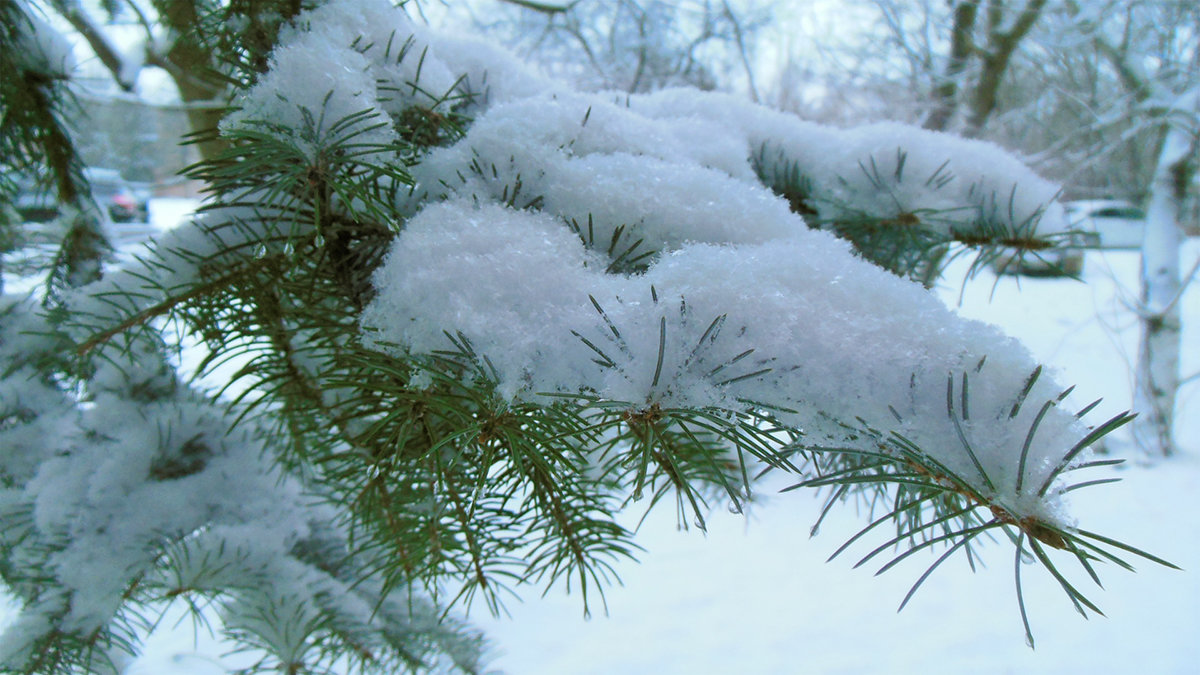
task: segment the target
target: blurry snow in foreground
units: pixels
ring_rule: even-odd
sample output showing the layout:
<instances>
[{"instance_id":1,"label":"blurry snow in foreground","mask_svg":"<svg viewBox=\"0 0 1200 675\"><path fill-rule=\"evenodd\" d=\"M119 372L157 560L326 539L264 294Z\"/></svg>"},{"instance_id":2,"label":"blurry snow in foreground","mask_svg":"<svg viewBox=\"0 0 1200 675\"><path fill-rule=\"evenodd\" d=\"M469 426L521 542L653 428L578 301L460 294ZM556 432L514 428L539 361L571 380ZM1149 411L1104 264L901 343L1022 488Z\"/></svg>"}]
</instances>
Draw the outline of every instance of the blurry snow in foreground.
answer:
<instances>
[{"instance_id":1,"label":"blurry snow in foreground","mask_svg":"<svg viewBox=\"0 0 1200 675\"><path fill-rule=\"evenodd\" d=\"M1175 572L1147 564L1131 575L1109 565L1098 569L1107 589L1084 590L1110 617L1083 621L1050 577L1025 567L1023 578L1038 649L1025 648L1013 588L1010 546L997 544L982 548L986 568L973 575L961 556L936 571L901 615L891 611L933 558L919 555L881 577L872 577L875 567L850 568L870 547L859 547L826 565L825 558L866 522L850 508L833 510L815 539L808 536L821 504L810 494L772 495L787 479L774 479L760 487L764 500L745 519L718 511L709 520L709 534L677 531L672 510L663 507L643 524L638 539L647 550L641 563L622 566L623 586L608 591L609 616L597 602L592 620L583 620L580 600L556 590L539 600L540 589L526 589L524 604L510 603L511 618L492 619L478 606L471 618L494 639L494 668L515 675L770 673L1192 673L1200 659L1200 581L1192 572ZM1137 325L1126 304L1136 292L1137 256L1133 253L1090 253L1085 266L1086 285L1063 279L1002 278L989 302L993 279L987 272L966 287L961 314L993 322L1028 345L1038 359L1060 369L1060 380L1106 398L1097 419L1129 406L1129 366L1135 355ZM1178 415L1182 456L1153 470L1134 467L1122 471L1123 483L1076 492L1072 510L1084 525L1146 549L1192 571L1200 567L1200 393L1195 381L1181 393ZM166 617L146 647L145 655L126 670L129 675L215 675L229 671L220 665L226 648L176 615ZM155 200L150 207L155 230L173 226L196 205L190 200ZM1200 345L1200 293L1193 288L1184 298L1185 345ZM951 270L941 296L951 305L957 301L963 266ZM1184 351L1183 374L1200 371L1200 349ZM1189 241L1183 261L1200 256L1200 241ZM1111 449L1120 454L1133 452L1118 439ZM630 513L626 523L633 527L641 513ZM127 256L133 241L122 241ZM229 668L246 664L226 659Z\"/></svg>"}]
</instances>

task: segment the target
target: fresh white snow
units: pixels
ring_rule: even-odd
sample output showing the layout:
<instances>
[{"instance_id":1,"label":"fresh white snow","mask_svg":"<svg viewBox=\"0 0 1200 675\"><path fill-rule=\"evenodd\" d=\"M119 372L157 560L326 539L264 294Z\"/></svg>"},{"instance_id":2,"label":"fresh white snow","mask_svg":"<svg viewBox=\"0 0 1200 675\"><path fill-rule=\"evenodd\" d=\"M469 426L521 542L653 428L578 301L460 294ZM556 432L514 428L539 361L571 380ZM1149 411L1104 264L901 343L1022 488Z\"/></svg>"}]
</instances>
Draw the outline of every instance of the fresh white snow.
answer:
<instances>
[{"instance_id":1,"label":"fresh white snow","mask_svg":"<svg viewBox=\"0 0 1200 675\"><path fill-rule=\"evenodd\" d=\"M811 440L844 433L821 416L896 427L1015 516L1081 524L1196 568L1196 428L1180 429L1186 454L1167 467L1122 469L1128 483L1084 490L1067 516L1054 492L1034 491L1083 431L1069 412L1089 400L1053 409L1040 427L1028 470L1012 466L1030 419L1007 421L1002 414L1036 362L1061 366L1056 381L1111 398L1095 417L1126 407L1123 356L1136 323L1113 300L1133 284L1125 257L1091 257L1088 286L1063 280L1000 283L993 298L986 273L973 282L957 315L921 289L852 256L845 244L814 230L758 183L751 165L756 152L779 162L768 171L802 167L820 215L846 217L847 206L875 219L924 219L960 233L999 228L1021 235L1034 223L1056 189L993 147L889 124L844 131L817 127L717 95L675 92L616 100L570 93L502 60L485 64L472 59L475 48L418 29L380 0L341 15L332 3L282 40L269 74L244 98L225 130L265 131L316 157L332 134L356 134L360 143L385 144L397 137L386 116L413 104L437 107L443 93L496 72L476 104L478 119L462 142L430 154L416 169L410 219L374 280L378 294L362 320L366 338L384 352L421 355L444 349L455 332L497 365L498 392L505 398L535 400L545 392L589 393L630 405L743 406L754 400L796 408ZM855 551L828 566L821 561L867 517L850 507L834 511L814 542L807 535L820 503L797 492L756 503L746 518L714 513L707 535L677 533L671 510L653 514L641 528L648 563L624 566L627 585L610 593L611 616L580 623L578 599L558 596L512 608L513 618L476 617L498 642L496 666L514 673L901 672L1122 672L1195 666L1196 585L1188 574L1156 569L1134 576L1108 569L1109 592L1088 593L1116 616L1098 629L1082 623L1041 568L1025 568L1026 596L1041 650L1025 650L1012 587L1011 550L998 544L989 569L970 578L962 556L935 574L900 618L888 612L932 558L917 556L879 579L847 569ZM243 520L232 484L193 484L193 498L153 513L128 506L180 497L142 493L136 473L95 449L44 462L31 487L48 486L33 508L39 532L71 534L73 544L47 562L75 593L70 619L83 630L105 620L122 589L110 570L137 569L148 517L170 529L188 529L205 496L223 496L230 529ZM213 663L166 631L130 671L184 672ZM945 379L982 365L988 366L972 383L973 417L951 425L945 414ZM262 577L310 590L318 579L280 554L282 544L265 549ZM602 245L623 231L657 254L641 275L612 269L623 258ZM70 300L73 311L120 312L96 296L108 287L136 288L140 271L120 271ZM184 228L167 235L179 251L164 284L189 283L198 230ZM82 429L119 428L113 417L166 412L113 404L98 396L96 409L81 413ZM263 231L239 228L233 211L209 217L251 247L263 247ZM45 629L36 610L4 638L12 645ZM284 538L307 533L288 496L281 505ZM151 447L149 426L119 429L123 444ZM254 533L212 528L206 535L258 545ZM129 527L122 547L86 537ZM1049 376L1032 391L1038 403L1058 394ZM979 317L1027 340L1032 353L994 328L964 317ZM702 344L718 321L731 325L720 343ZM1184 316L1200 317L1194 292L1184 299ZM759 486L764 497L787 484L785 476ZM282 634L276 652L305 646ZM348 596L346 609L366 617L365 605ZM216 439L222 430L215 417L203 430ZM754 351L738 370L713 376ZM966 436L980 453L966 460ZM247 480L271 477L266 466Z\"/></svg>"},{"instance_id":2,"label":"fresh white snow","mask_svg":"<svg viewBox=\"0 0 1200 675\"><path fill-rule=\"evenodd\" d=\"M1184 568L1183 573L1140 562L1134 575L1108 564L1099 569L1105 590L1079 586L1108 616L1082 620L1047 573L1025 566L1023 578L1037 649L1025 647L1014 591L1011 546L1004 542L982 547L987 568L973 574L961 556L939 568L900 615L892 612L935 555L920 555L876 578L873 567L850 568L872 546L860 546L829 563L824 559L868 521L851 508L835 509L812 540L808 534L821 502L804 492L774 496L744 518L717 512L708 521L708 533L678 532L669 509L650 515L637 540L648 549L641 562L620 568L625 585L608 592L609 615L583 620L579 600L556 592L509 606L512 618L471 617L497 642L495 666L515 675L596 674L695 675L713 673L902 673L1057 674L1194 673L1200 656L1200 500L1200 390L1194 382L1181 393L1178 415L1181 456L1152 468L1135 465L1112 472L1124 481L1072 493L1072 511L1082 525L1153 552ZM1086 284L1063 279L1002 278L990 302L993 278L986 272L967 286L961 313L996 323L1027 344L1039 360L1058 367L1061 380L1107 398L1100 408L1114 414L1130 403L1129 364L1136 346L1136 321L1123 301L1136 287L1136 253L1090 253L1085 267ZM1194 288L1184 297L1185 335L1184 373L1200 370L1200 292ZM951 280L940 295L953 305L960 290ZM1189 241L1183 259L1200 256L1200 240ZM1113 442L1118 456L1136 456L1128 444ZM964 273L960 264L949 277Z\"/></svg>"},{"instance_id":3,"label":"fresh white snow","mask_svg":"<svg viewBox=\"0 0 1200 675\"><path fill-rule=\"evenodd\" d=\"M1108 565L1099 569L1106 588L1084 590L1109 615L1085 621L1074 612L1056 585L1042 572L1026 567L1023 578L1038 649L1025 647L1013 589L1011 546L991 544L982 549L987 568L973 575L962 558L948 562L932 576L900 615L892 611L934 556L922 555L876 578L872 567L850 568L868 549L860 547L827 564L823 560L867 521L852 508L834 509L815 538L808 537L821 503L806 492L771 495L743 518L718 510L708 520L708 533L680 532L669 509L650 515L637 537L647 551L640 562L619 567L625 585L608 590L608 617L596 606L593 619L584 620L579 599L556 590L539 599L540 589L524 589L525 603L508 603L512 617L490 618L481 605L470 616L494 641L493 667L513 675L605 674L702 675L713 673L904 673L1059 674L1192 673L1200 659L1200 576L1200 407L1200 389L1195 380L1181 392L1178 416L1182 456L1150 469L1135 465L1113 473L1124 481L1073 493L1072 511L1084 526L1142 547L1185 568L1179 572L1140 562L1135 575ZM1131 252L1089 252L1083 284L1063 279L1002 278L994 288L988 271L967 284L959 313L994 323L1024 342L1038 360L1058 368L1060 380L1106 398L1098 411L1100 418L1128 408L1137 325L1128 303L1136 295L1137 255ZM130 675L218 675L241 662L202 630L195 641L191 624L171 614L147 644L145 655L125 670ZM1193 288L1184 297L1184 374L1200 371L1200 293ZM163 225L186 213L187 203L151 204ZM962 263L952 271L940 294L949 305L957 303ZM1200 257L1200 241L1188 241L1184 262ZM1135 457L1127 443L1116 442L1113 451ZM626 523L633 525L641 513L630 512Z\"/></svg>"},{"instance_id":4,"label":"fresh white snow","mask_svg":"<svg viewBox=\"0 0 1200 675\"><path fill-rule=\"evenodd\" d=\"M486 95L472 101L473 122L463 139L418 158L411 195L399 207L408 220L373 279L376 295L361 316L365 344L401 358L430 356L459 342L493 367L500 400L542 400L543 393L591 396L635 410L657 406L748 408L753 403L800 411L780 419L805 431L807 442L877 451L875 436L844 424L900 433L937 464L1011 516L1066 526L1071 521L1051 485L1084 431L1070 410L1050 403L1064 387L1049 377L1028 381L1038 364L1019 343L992 328L950 313L917 285L883 272L826 232L811 229L757 176L796 169L809 194L806 203L823 218L846 219L847 213L974 236L1022 237L1031 234L1042 211L1056 212L1055 187L996 146L892 123L844 130L809 123L726 95L678 89L645 96L573 93L510 61L480 64L470 56L471 47L418 27L384 0L332 3L300 18L273 53L271 71L242 95L224 130L262 133L309 159L335 152L332 136L347 138L381 167L396 160L386 143L397 135L396 105L420 115L438 115L438 94L463 83L487 83ZM208 214L204 225L178 231L160 248L163 259L107 277L72 300L72 310L88 309L96 319L137 312L167 288L186 287L206 245L261 250L283 241L271 219L256 216L268 194L239 194L240 206ZM965 402L968 374L973 413L947 411L948 377ZM1027 381L1031 406L1006 414ZM123 289L120 307L105 290ZM1036 416L1036 443L1025 441Z\"/></svg>"}]
</instances>

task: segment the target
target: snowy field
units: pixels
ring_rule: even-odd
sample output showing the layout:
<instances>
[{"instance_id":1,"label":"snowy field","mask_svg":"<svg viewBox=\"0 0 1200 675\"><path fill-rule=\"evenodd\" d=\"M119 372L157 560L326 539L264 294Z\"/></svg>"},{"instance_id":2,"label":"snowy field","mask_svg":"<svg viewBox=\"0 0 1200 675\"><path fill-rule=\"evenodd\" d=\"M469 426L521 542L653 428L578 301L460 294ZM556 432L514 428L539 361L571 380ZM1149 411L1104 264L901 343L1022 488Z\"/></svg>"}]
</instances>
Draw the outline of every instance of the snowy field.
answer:
<instances>
[{"instance_id":1,"label":"snowy field","mask_svg":"<svg viewBox=\"0 0 1200 675\"><path fill-rule=\"evenodd\" d=\"M607 591L608 612L584 621L580 600L556 590L540 600L538 589L527 589L524 603L511 602L509 617L490 618L481 605L469 617L493 638L493 668L512 675L863 673L1196 673L1200 650L1200 464L1200 380L1182 392L1178 414L1182 456L1151 469L1135 465L1114 472L1126 480L1074 493L1074 511L1082 526L1143 548L1185 568L1180 572L1138 563L1138 574L1100 565L1105 590L1079 585L1109 616L1082 620L1049 576L1028 565L1022 572L1037 648L1026 648L1014 591L1011 546L991 543L981 547L987 567L972 573L961 555L949 561L930 578L900 615L893 610L934 557L921 555L877 578L873 568L850 569L855 560L882 540L853 549L828 565L824 560L867 521L852 508L835 509L814 539L809 532L821 504L811 493L772 494L787 481L762 484L761 501L746 518L725 513L722 505L710 518L708 533L679 531L669 507L649 517L639 533L644 562L620 567L624 585ZM1077 407L1101 395L1106 399L1095 420L1129 406L1129 370L1136 348L1136 324L1127 304L1136 289L1137 258L1130 252L1089 253L1084 272L1087 284L1061 279L1002 278L998 284L987 271L967 284L960 312L996 324L1023 341L1040 361L1058 369L1059 382L1078 385ZM202 635L194 642L189 623L172 630L169 619L149 642L145 656L125 671L131 675L211 675L228 672L221 664L223 647ZM1200 372L1200 292L1193 287L1183 300L1185 323L1184 374ZM157 226L174 223L191 203L161 200L151 204ZM941 292L948 303L957 304L964 262L953 269ZM1125 437L1119 436L1108 445L1118 455L1134 457ZM1190 240L1184 254L1185 270L1200 254L1200 241ZM630 513L626 524L634 525L641 513Z\"/></svg>"}]
</instances>

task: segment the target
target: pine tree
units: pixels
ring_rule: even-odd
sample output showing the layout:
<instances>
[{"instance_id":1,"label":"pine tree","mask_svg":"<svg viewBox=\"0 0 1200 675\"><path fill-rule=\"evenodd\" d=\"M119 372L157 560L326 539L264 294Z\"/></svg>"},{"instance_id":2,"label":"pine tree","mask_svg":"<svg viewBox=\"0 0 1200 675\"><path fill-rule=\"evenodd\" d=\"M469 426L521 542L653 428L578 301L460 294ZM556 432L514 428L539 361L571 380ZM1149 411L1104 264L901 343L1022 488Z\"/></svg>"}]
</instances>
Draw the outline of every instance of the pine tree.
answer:
<instances>
[{"instance_id":1,"label":"pine tree","mask_svg":"<svg viewBox=\"0 0 1200 675\"><path fill-rule=\"evenodd\" d=\"M827 510L848 502L871 504L872 520L846 544L894 527L861 562L938 551L929 572L957 552L973 557L978 538L1001 535L1014 545L1016 574L1030 561L1049 570L1081 613L1098 610L1059 569L1065 559L1099 582L1094 563L1153 556L1072 524L1061 495L1111 478L1076 479L1077 472L1115 463L1085 455L1090 444L1130 420L1127 414L1091 425L1023 349L989 327L959 319L912 279L929 279L951 254L975 250L980 265L1006 249L1033 256L1057 245L1055 188L994 146L899 125L833 130L718 94L681 89L635 96L580 93L535 75L494 46L427 30L383 0L339 0L307 11L281 30L269 62L223 58L236 98L214 136L199 138L213 154L189 171L209 192L201 215L154 242L133 261L96 279L73 273L72 260L100 262L101 249L69 236L48 273L55 281L42 299L5 296L2 313L0 573L24 610L0 641L5 672L114 672L168 605L216 610L226 637L261 656L256 672L481 670L482 639L448 612L476 599L497 612L509 592L564 583L590 607L637 545L613 515L666 502L702 530L710 503L751 503L757 474L769 471L795 475L794 486L824 490ZM67 97L61 69L26 56L51 44L25 3L1 1L5 77L0 143L19 166L45 164L64 201L85 203L69 135L54 111ZM181 366L180 352L203 356L197 365Z\"/></svg>"}]
</instances>

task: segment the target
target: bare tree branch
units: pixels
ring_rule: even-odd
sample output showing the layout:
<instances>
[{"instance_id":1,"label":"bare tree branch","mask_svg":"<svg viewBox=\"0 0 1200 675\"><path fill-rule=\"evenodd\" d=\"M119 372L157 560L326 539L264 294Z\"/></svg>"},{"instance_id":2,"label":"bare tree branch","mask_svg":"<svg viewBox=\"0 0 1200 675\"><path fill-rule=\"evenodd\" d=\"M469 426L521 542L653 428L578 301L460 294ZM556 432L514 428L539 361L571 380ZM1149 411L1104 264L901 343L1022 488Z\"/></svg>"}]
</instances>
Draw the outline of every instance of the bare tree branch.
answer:
<instances>
[{"instance_id":1,"label":"bare tree branch","mask_svg":"<svg viewBox=\"0 0 1200 675\"><path fill-rule=\"evenodd\" d=\"M959 79L965 70L974 49L973 33L979 6L978 0L968 0L957 5L954 10L954 19L951 38L951 52L946 71L933 91L935 106L923 124L924 128L936 130L946 130L957 108Z\"/></svg>"},{"instance_id":2,"label":"bare tree branch","mask_svg":"<svg viewBox=\"0 0 1200 675\"><path fill-rule=\"evenodd\" d=\"M576 0L563 5L553 3L539 2L532 0L500 0L504 2L537 12L553 15L567 12L580 1Z\"/></svg>"},{"instance_id":3,"label":"bare tree branch","mask_svg":"<svg viewBox=\"0 0 1200 675\"><path fill-rule=\"evenodd\" d=\"M753 69L749 61L747 49L742 29L739 21L732 10L727 0L722 0L723 10L724 15L731 24L734 31L735 39L739 52L741 61L746 73L751 99L756 103L760 103L760 98L755 83Z\"/></svg>"},{"instance_id":4,"label":"bare tree branch","mask_svg":"<svg viewBox=\"0 0 1200 675\"><path fill-rule=\"evenodd\" d=\"M996 108L999 88L1012 56L1021 39L1025 37L1036 22L1046 4L1046 0L1029 0L1008 31L1001 30L1003 4L996 0L990 0L988 10L988 49L983 55L983 67L978 84L975 88L965 135L972 137L978 136L987 120Z\"/></svg>"},{"instance_id":5,"label":"bare tree branch","mask_svg":"<svg viewBox=\"0 0 1200 675\"><path fill-rule=\"evenodd\" d=\"M126 61L91 17L77 0L52 0L51 5L86 41L121 89L128 92L133 90L135 83L126 77Z\"/></svg>"}]
</instances>

